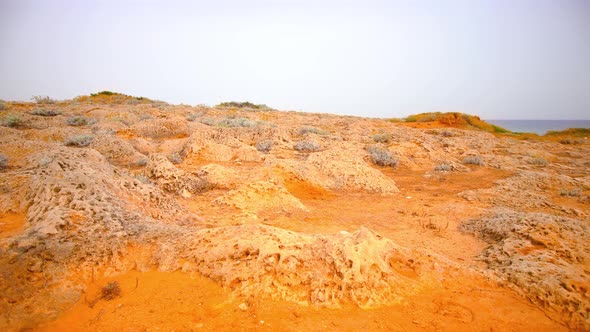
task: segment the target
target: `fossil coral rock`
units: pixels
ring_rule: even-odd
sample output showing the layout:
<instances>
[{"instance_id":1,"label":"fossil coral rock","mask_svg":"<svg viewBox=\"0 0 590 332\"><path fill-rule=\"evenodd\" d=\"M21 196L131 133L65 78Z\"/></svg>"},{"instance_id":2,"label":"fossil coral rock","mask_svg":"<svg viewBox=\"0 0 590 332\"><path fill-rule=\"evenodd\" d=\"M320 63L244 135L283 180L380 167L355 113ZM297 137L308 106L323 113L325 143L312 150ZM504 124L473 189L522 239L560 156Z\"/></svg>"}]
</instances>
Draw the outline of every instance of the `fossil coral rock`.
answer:
<instances>
[{"instance_id":1,"label":"fossil coral rock","mask_svg":"<svg viewBox=\"0 0 590 332\"><path fill-rule=\"evenodd\" d=\"M181 239L177 247L166 247L155 255L165 269L174 269L178 266L169 261L173 251L181 252L186 262L182 267L186 271L196 271L246 295L264 293L298 303L316 304L333 306L342 303L354 303L363 307L369 307L400 302L404 298L432 282L432 263L425 258L400 247L391 241L366 228L351 234L345 232L334 235L307 235L264 225L241 225L202 230Z\"/></svg>"},{"instance_id":2,"label":"fossil coral rock","mask_svg":"<svg viewBox=\"0 0 590 332\"><path fill-rule=\"evenodd\" d=\"M145 170L147 175L155 180L157 184L167 191L179 194L185 197L190 197L191 194L195 194L207 189L210 185L206 181L200 178L196 175L185 172L175 167L164 155L158 154L151 154L150 156Z\"/></svg>"},{"instance_id":3,"label":"fossil coral rock","mask_svg":"<svg viewBox=\"0 0 590 332\"><path fill-rule=\"evenodd\" d=\"M462 226L464 230L477 234L489 243L489 247L482 252L481 257L488 267L525 292L532 301L563 311L572 318L573 322L581 326L590 327L590 303L588 299L588 283L590 279L590 272L586 269L590 262L590 246L585 235L590 231L588 224L583 221L541 213L532 213L518 212L506 209L497 209L491 214L482 218L469 221Z\"/></svg>"}]
</instances>

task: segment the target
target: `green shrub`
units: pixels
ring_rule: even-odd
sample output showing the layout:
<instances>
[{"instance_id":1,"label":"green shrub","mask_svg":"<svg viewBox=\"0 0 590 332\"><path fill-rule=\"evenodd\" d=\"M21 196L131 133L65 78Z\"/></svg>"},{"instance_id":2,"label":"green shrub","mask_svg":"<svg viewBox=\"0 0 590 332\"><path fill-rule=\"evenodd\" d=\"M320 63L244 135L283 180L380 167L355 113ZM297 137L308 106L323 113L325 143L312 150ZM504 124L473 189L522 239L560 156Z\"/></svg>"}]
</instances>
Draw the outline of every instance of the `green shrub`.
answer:
<instances>
[{"instance_id":1,"label":"green shrub","mask_svg":"<svg viewBox=\"0 0 590 332\"><path fill-rule=\"evenodd\" d=\"M94 97L100 95L105 95L110 96L116 94L118 94L110 91L108 91L104 90L106 91L101 91L97 93L91 93L91 96Z\"/></svg>"},{"instance_id":2,"label":"green shrub","mask_svg":"<svg viewBox=\"0 0 590 332\"><path fill-rule=\"evenodd\" d=\"M229 102L223 102L215 106L218 107L227 107L244 108L248 108L260 110L261 109L270 109L267 105L261 104L255 104L247 101L245 102L238 102L233 101Z\"/></svg>"},{"instance_id":3,"label":"green shrub","mask_svg":"<svg viewBox=\"0 0 590 332\"><path fill-rule=\"evenodd\" d=\"M3 127L4 126L13 128L22 126L23 125L23 121L18 115L12 114L10 114L4 118L2 122Z\"/></svg>"},{"instance_id":4,"label":"green shrub","mask_svg":"<svg viewBox=\"0 0 590 332\"><path fill-rule=\"evenodd\" d=\"M6 110L7 108L7 106L6 106L4 101L0 100L0 110Z\"/></svg>"},{"instance_id":5,"label":"green shrub","mask_svg":"<svg viewBox=\"0 0 590 332\"><path fill-rule=\"evenodd\" d=\"M494 125L492 125L492 127L495 133L509 133L509 131L501 127Z\"/></svg>"}]
</instances>

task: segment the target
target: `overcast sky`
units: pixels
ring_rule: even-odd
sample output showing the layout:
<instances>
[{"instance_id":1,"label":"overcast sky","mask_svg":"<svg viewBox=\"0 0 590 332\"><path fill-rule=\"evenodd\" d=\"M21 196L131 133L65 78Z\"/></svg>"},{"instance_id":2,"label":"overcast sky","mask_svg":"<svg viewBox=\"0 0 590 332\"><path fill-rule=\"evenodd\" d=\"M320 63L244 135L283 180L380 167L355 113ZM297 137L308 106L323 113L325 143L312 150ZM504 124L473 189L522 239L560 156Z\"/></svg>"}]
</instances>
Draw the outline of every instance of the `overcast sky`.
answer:
<instances>
[{"instance_id":1,"label":"overcast sky","mask_svg":"<svg viewBox=\"0 0 590 332\"><path fill-rule=\"evenodd\" d=\"M401 117L416 113L434 111L460 111L491 119L590 119L590 1L545 0L385 1L326 1L312 0L290 1L86 1L0 0L0 98L6 100L30 100L32 95L47 95L61 100L102 90L109 90L176 103L213 105L223 101L251 101L283 109L383 117Z\"/></svg>"}]
</instances>

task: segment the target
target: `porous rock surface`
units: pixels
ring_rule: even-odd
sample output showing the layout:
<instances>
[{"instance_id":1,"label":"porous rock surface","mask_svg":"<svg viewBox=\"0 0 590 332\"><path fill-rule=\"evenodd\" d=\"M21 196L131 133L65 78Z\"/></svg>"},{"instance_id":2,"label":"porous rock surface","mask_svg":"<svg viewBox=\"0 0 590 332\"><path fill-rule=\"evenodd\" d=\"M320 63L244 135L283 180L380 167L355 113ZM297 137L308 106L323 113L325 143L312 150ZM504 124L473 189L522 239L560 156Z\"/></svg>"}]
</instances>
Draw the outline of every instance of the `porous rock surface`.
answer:
<instances>
[{"instance_id":1,"label":"porous rock surface","mask_svg":"<svg viewBox=\"0 0 590 332\"><path fill-rule=\"evenodd\" d=\"M487 241L489 245L481 254L481 259L486 262L489 268L496 272L506 280L525 292L529 299L546 307L562 311L572 319L574 328L582 328L589 325L590 317L590 294L588 289L590 277L590 244L587 237L590 227L588 223L580 220L543 213L525 213L504 208L500 208L481 218L468 221L462 226L464 230L474 233Z\"/></svg>"},{"instance_id":2,"label":"porous rock surface","mask_svg":"<svg viewBox=\"0 0 590 332\"><path fill-rule=\"evenodd\" d=\"M180 267L186 271L196 271L246 295L266 293L272 296L304 304L317 304L333 306L343 303L353 303L363 307L371 307L385 304L398 303L421 288L436 282L431 270L433 262L392 242L365 227L351 234L346 232L334 235L308 235L262 225L241 225L202 230L180 239L176 245L163 248L155 256L160 262L161 268L173 270ZM174 261L173 256L180 256L186 261L182 267Z\"/></svg>"}]
</instances>

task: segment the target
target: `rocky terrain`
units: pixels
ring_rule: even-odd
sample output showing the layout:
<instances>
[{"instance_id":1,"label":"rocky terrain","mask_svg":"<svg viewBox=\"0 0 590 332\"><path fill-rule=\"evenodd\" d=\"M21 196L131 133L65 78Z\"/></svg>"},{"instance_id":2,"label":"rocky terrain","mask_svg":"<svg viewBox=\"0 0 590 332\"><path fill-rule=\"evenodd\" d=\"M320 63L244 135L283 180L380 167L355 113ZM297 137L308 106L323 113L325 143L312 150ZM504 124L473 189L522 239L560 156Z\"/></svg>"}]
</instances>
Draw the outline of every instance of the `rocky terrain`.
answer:
<instances>
[{"instance_id":1,"label":"rocky terrain","mask_svg":"<svg viewBox=\"0 0 590 332\"><path fill-rule=\"evenodd\" d=\"M470 117L453 114L414 122L278 111L252 104L229 103L218 107L175 105L116 94L99 94L62 102L5 103L0 118L0 330L134 330L301 329L478 330L590 330L590 142L576 130L548 137L502 133Z\"/></svg>"}]
</instances>

